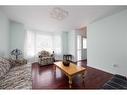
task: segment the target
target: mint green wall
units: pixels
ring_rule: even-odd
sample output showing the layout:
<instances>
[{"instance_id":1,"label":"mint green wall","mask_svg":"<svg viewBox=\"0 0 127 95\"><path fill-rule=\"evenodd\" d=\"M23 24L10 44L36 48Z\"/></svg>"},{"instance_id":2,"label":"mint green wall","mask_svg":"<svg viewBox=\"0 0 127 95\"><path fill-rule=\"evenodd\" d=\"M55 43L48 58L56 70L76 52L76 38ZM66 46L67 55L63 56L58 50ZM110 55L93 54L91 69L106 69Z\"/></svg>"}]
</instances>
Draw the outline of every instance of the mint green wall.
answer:
<instances>
[{"instance_id":1,"label":"mint green wall","mask_svg":"<svg viewBox=\"0 0 127 95\"><path fill-rule=\"evenodd\" d=\"M9 52L8 49L9 51L9 21L7 17L1 12L0 13L0 46L1 44L0 49L0 56L7 57Z\"/></svg>"},{"instance_id":2,"label":"mint green wall","mask_svg":"<svg viewBox=\"0 0 127 95\"><path fill-rule=\"evenodd\" d=\"M20 50L24 51L24 46L25 38L25 34L24 25L20 23L18 23L14 21L10 21L10 51L16 48L20 49Z\"/></svg>"},{"instance_id":3,"label":"mint green wall","mask_svg":"<svg viewBox=\"0 0 127 95\"><path fill-rule=\"evenodd\" d=\"M113 15L109 16L105 18L92 23L88 25L88 45L88 51L87 55L88 59L88 66L90 66L107 72L115 74L119 74L127 76L127 10L124 10L124 11L117 13Z\"/></svg>"}]
</instances>

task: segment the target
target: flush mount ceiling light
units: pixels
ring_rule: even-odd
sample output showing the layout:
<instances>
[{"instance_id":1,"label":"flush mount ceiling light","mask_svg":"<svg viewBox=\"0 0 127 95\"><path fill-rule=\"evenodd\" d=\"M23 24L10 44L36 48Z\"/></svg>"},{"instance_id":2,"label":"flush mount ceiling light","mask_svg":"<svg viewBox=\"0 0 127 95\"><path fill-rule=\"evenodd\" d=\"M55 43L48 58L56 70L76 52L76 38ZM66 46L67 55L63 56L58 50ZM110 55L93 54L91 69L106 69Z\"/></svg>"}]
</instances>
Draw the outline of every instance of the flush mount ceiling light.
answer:
<instances>
[{"instance_id":1,"label":"flush mount ceiling light","mask_svg":"<svg viewBox=\"0 0 127 95\"><path fill-rule=\"evenodd\" d=\"M65 10L58 7L55 7L55 9L54 7L50 13L51 18L58 20L62 20L66 18L68 15L68 11Z\"/></svg>"}]
</instances>

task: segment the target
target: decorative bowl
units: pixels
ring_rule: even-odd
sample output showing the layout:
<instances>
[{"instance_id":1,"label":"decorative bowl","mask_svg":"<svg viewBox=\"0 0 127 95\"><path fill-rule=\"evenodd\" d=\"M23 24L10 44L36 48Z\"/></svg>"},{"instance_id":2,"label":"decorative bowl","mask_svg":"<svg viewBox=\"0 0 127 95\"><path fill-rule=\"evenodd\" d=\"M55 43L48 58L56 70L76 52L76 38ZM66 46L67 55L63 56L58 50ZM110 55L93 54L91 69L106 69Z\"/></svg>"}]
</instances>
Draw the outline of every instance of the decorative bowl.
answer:
<instances>
[{"instance_id":1,"label":"decorative bowl","mask_svg":"<svg viewBox=\"0 0 127 95\"><path fill-rule=\"evenodd\" d=\"M63 65L65 66L69 66L70 64L70 62L66 60L67 61L63 61Z\"/></svg>"}]
</instances>

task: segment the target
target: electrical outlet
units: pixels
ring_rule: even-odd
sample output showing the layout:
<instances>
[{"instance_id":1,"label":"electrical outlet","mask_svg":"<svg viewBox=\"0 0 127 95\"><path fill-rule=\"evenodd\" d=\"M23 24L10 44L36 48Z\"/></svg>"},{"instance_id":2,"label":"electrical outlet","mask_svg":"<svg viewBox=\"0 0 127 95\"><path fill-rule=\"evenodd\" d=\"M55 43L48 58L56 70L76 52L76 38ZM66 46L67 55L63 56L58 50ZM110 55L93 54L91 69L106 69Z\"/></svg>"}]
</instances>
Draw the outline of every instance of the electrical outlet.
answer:
<instances>
[{"instance_id":1,"label":"electrical outlet","mask_svg":"<svg viewBox=\"0 0 127 95\"><path fill-rule=\"evenodd\" d=\"M113 64L113 67L118 67L118 65L117 64Z\"/></svg>"}]
</instances>

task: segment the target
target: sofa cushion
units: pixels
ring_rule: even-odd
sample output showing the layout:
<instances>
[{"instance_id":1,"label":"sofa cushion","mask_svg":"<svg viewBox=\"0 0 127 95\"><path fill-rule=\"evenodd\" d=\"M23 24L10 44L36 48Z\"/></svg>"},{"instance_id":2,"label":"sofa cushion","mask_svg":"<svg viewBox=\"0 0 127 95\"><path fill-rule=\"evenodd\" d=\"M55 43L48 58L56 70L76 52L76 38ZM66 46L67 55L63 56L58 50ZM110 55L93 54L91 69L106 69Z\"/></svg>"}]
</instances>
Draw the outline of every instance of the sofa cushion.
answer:
<instances>
[{"instance_id":1,"label":"sofa cushion","mask_svg":"<svg viewBox=\"0 0 127 95\"><path fill-rule=\"evenodd\" d=\"M10 70L11 66L9 61L4 58L0 57L0 78L3 76Z\"/></svg>"}]
</instances>

